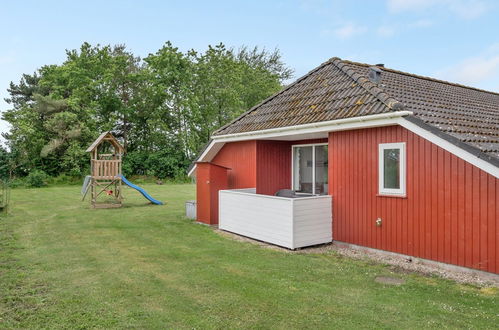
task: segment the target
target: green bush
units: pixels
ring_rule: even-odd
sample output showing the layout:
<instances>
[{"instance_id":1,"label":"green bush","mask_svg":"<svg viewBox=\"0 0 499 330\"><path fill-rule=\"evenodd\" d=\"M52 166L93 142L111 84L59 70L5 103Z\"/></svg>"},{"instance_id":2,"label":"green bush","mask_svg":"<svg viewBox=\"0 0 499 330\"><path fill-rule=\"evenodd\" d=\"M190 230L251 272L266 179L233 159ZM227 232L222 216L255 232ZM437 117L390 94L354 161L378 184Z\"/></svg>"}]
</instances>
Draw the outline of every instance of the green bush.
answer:
<instances>
[{"instance_id":1,"label":"green bush","mask_svg":"<svg viewBox=\"0 0 499 330\"><path fill-rule=\"evenodd\" d=\"M80 175L72 175L62 174L55 177L48 177L47 183L50 185L81 185L83 181L84 177Z\"/></svg>"},{"instance_id":2,"label":"green bush","mask_svg":"<svg viewBox=\"0 0 499 330\"><path fill-rule=\"evenodd\" d=\"M188 167L189 161L183 157L182 152L171 150L169 151L163 151L150 154L146 162L147 170L147 174L156 176L161 179L169 178L174 179L180 177L185 176L187 165Z\"/></svg>"},{"instance_id":3,"label":"green bush","mask_svg":"<svg viewBox=\"0 0 499 330\"><path fill-rule=\"evenodd\" d=\"M191 161L185 157L180 149L181 148L169 148L164 150L153 152L131 152L126 155L123 162L123 172L125 176L138 175L153 176L162 179L170 179L176 182L178 181L185 182L186 171Z\"/></svg>"},{"instance_id":4,"label":"green bush","mask_svg":"<svg viewBox=\"0 0 499 330\"><path fill-rule=\"evenodd\" d=\"M47 185L48 177L48 175L43 171L39 170L35 170L31 172L30 172L28 176L26 178L26 185L29 187L42 187Z\"/></svg>"},{"instance_id":5,"label":"green bush","mask_svg":"<svg viewBox=\"0 0 499 330\"><path fill-rule=\"evenodd\" d=\"M123 160L122 170L124 175L127 177L131 177L133 175L147 175L146 166L145 164L148 157L148 153L144 152L130 152L126 154Z\"/></svg>"},{"instance_id":6,"label":"green bush","mask_svg":"<svg viewBox=\"0 0 499 330\"><path fill-rule=\"evenodd\" d=\"M3 148L1 144L0 147L0 180L3 179L7 179L9 176L9 165L10 155L5 148Z\"/></svg>"},{"instance_id":7,"label":"green bush","mask_svg":"<svg viewBox=\"0 0 499 330\"><path fill-rule=\"evenodd\" d=\"M26 186L25 178L15 178L11 180L9 185L10 185L11 188L15 188L24 187Z\"/></svg>"}]
</instances>

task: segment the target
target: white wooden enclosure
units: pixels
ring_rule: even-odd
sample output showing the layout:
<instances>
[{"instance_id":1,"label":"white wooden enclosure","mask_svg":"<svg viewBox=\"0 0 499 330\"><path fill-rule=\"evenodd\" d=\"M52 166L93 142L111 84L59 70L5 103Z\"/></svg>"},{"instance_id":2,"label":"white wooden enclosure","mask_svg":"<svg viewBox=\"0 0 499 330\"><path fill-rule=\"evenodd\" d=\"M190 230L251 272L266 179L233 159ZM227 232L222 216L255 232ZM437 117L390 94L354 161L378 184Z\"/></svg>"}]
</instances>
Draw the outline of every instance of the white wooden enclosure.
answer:
<instances>
[{"instance_id":1,"label":"white wooden enclosure","mask_svg":"<svg viewBox=\"0 0 499 330\"><path fill-rule=\"evenodd\" d=\"M219 228L224 230L291 249L331 242L332 240L332 199L330 195L320 196L311 196L295 198L290 198L256 194L256 189L247 189L225 190L219 191Z\"/></svg>"}]
</instances>

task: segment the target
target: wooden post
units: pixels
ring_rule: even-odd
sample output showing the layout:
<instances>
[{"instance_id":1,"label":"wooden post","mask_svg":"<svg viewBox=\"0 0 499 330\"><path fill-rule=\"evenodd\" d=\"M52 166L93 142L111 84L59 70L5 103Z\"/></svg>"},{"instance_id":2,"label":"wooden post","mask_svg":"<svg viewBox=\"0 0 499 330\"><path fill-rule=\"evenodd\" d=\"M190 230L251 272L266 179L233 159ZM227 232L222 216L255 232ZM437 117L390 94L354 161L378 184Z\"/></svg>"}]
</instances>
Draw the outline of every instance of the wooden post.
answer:
<instances>
[{"instance_id":1,"label":"wooden post","mask_svg":"<svg viewBox=\"0 0 499 330\"><path fill-rule=\"evenodd\" d=\"M92 176L91 181L91 192L92 196L91 203L92 207L95 208L96 198L96 183L94 178Z\"/></svg>"}]
</instances>

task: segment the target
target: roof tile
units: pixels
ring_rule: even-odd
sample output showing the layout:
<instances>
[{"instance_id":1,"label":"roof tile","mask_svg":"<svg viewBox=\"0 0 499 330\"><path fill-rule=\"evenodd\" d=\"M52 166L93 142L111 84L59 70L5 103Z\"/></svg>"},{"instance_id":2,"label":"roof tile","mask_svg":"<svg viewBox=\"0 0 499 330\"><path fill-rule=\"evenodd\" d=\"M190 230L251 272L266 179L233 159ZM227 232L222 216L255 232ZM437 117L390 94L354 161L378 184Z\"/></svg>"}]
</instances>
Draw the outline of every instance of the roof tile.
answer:
<instances>
[{"instance_id":1,"label":"roof tile","mask_svg":"<svg viewBox=\"0 0 499 330\"><path fill-rule=\"evenodd\" d=\"M425 123L494 158L499 160L499 94L386 68L381 68L381 81L377 84L370 81L367 76L370 65L342 60L338 58L332 58L281 91L250 110L229 124L219 129L212 135L222 135L331 120L397 111L403 108L413 112L415 116Z\"/></svg>"}]
</instances>

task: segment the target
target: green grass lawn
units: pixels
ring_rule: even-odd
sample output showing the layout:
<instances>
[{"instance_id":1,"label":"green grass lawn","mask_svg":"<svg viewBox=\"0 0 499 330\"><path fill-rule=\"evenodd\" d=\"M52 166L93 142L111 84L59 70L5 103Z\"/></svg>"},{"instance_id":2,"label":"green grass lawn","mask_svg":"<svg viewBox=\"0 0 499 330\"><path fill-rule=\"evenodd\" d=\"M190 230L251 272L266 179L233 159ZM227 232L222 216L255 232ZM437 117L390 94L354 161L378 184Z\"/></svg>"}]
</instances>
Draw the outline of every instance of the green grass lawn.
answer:
<instances>
[{"instance_id":1,"label":"green grass lawn","mask_svg":"<svg viewBox=\"0 0 499 330\"><path fill-rule=\"evenodd\" d=\"M499 293L497 289L468 286L437 278L392 271L389 267L341 257L333 253L325 254L289 253L223 237L208 227L196 224L184 218L184 201L194 198L194 185L152 185L144 185L153 197L168 202L163 206L151 206L135 191L126 188L124 208L92 210L88 201L80 202L79 187L73 186L12 190L11 215L0 218L0 328L59 328L281 328L382 328L459 327L494 328L499 325ZM399 276L407 281L403 286L390 286L374 282L375 276Z\"/></svg>"}]
</instances>

